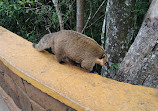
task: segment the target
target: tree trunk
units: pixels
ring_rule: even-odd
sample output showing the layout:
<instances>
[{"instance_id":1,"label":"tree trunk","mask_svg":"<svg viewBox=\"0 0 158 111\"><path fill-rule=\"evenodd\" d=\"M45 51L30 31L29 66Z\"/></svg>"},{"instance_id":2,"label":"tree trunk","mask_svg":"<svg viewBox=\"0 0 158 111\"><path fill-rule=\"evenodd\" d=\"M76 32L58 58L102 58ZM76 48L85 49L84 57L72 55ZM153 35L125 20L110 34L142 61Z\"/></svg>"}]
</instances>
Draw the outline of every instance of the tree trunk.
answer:
<instances>
[{"instance_id":1,"label":"tree trunk","mask_svg":"<svg viewBox=\"0 0 158 111\"><path fill-rule=\"evenodd\" d=\"M132 21L134 16L132 12L132 9L135 3L135 0L123 0L119 1L115 0L108 0L106 10L107 19L106 24L106 44L105 46L106 50L109 60L110 65L112 64L116 64L120 63L123 59L125 55L128 50L131 43L131 41L133 37L134 30L133 29L133 23ZM116 72L111 72L110 76L112 79ZM106 76L107 76L104 69L106 68L104 66L102 72Z\"/></svg>"},{"instance_id":2,"label":"tree trunk","mask_svg":"<svg viewBox=\"0 0 158 111\"><path fill-rule=\"evenodd\" d=\"M126 56L123 61L120 65L119 71L115 77L116 80L122 81L133 84L142 85L150 87L158 88L158 0L153 0L147 13L143 23L136 38L134 42L131 46Z\"/></svg>"},{"instance_id":3,"label":"tree trunk","mask_svg":"<svg viewBox=\"0 0 158 111\"><path fill-rule=\"evenodd\" d=\"M104 49L105 43L105 36L104 38L105 33L106 21L106 13L103 21L102 29L101 38L101 45Z\"/></svg>"},{"instance_id":4,"label":"tree trunk","mask_svg":"<svg viewBox=\"0 0 158 111\"><path fill-rule=\"evenodd\" d=\"M64 24L62 19L62 15L59 9L58 4L58 0L52 0L53 3L56 10L56 12L58 16L60 26L60 30L64 30Z\"/></svg>"},{"instance_id":5,"label":"tree trunk","mask_svg":"<svg viewBox=\"0 0 158 111\"><path fill-rule=\"evenodd\" d=\"M77 21L77 27L76 25L77 30L76 28L77 32L82 32L82 30L84 26L84 4L85 0L78 0L76 1L77 7L77 13L76 17Z\"/></svg>"}]
</instances>

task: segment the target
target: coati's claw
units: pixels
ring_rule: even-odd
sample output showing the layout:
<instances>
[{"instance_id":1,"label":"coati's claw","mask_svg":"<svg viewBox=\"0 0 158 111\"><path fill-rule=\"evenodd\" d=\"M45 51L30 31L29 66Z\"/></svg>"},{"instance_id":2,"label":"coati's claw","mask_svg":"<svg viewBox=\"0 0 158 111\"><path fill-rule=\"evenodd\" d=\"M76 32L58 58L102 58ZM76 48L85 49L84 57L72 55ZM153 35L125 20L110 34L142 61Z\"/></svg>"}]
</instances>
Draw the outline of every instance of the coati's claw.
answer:
<instances>
[{"instance_id":1,"label":"coati's claw","mask_svg":"<svg viewBox=\"0 0 158 111\"><path fill-rule=\"evenodd\" d=\"M65 62L63 61L59 61L60 64L65 64Z\"/></svg>"},{"instance_id":2,"label":"coati's claw","mask_svg":"<svg viewBox=\"0 0 158 111\"><path fill-rule=\"evenodd\" d=\"M31 45L35 48L36 43L34 43Z\"/></svg>"},{"instance_id":3,"label":"coati's claw","mask_svg":"<svg viewBox=\"0 0 158 111\"><path fill-rule=\"evenodd\" d=\"M90 71L89 73L96 73L94 71Z\"/></svg>"},{"instance_id":4,"label":"coati's claw","mask_svg":"<svg viewBox=\"0 0 158 111\"><path fill-rule=\"evenodd\" d=\"M90 71L90 73L93 73L98 74L98 73L94 71Z\"/></svg>"}]
</instances>

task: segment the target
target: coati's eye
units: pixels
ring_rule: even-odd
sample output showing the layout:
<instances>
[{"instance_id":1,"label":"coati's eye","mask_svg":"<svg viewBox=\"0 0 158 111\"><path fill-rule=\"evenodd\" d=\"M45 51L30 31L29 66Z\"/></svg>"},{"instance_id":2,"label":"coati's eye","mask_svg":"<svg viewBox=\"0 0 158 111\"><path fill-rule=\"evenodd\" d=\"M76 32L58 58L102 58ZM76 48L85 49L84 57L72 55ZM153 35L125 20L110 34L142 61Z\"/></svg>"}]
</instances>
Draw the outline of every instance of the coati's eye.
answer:
<instances>
[{"instance_id":1,"label":"coati's eye","mask_svg":"<svg viewBox=\"0 0 158 111\"><path fill-rule=\"evenodd\" d=\"M103 55L98 59L103 59L105 57L105 53L104 55Z\"/></svg>"}]
</instances>

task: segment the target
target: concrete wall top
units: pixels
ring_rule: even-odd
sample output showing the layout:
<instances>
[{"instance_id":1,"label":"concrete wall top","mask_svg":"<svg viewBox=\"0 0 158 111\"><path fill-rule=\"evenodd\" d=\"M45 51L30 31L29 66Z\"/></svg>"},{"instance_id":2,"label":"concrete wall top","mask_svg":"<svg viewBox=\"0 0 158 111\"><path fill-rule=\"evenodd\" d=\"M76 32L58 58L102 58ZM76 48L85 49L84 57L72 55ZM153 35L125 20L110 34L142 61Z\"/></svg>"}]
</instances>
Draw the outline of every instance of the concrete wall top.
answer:
<instances>
[{"instance_id":1,"label":"concrete wall top","mask_svg":"<svg viewBox=\"0 0 158 111\"><path fill-rule=\"evenodd\" d=\"M46 52L38 52L33 48L31 43L15 34L0 26L0 60L10 69L16 74L34 86L56 99L73 108L77 110L84 110L107 111L158 111L158 89L149 88L141 86L132 85L125 83L115 81L104 77L104 78L96 74L87 73L86 71L78 67L68 64L62 65L58 63L53 55Z\"/></svg>"}]
</instances>

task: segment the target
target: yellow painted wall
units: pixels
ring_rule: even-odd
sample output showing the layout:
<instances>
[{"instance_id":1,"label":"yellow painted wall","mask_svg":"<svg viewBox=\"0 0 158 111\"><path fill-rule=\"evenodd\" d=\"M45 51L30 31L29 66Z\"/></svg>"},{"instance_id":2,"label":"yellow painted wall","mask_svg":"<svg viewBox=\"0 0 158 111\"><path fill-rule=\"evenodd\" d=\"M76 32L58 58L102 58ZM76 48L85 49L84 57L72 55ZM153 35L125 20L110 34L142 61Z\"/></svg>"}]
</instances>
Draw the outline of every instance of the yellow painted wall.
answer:
<instances>
[{"instance_id":1,"label":"yellow painted wall","mask_svg":"<svg viewBox=\"0 0 158 111\"><path fill-rule=\"evenodd\" d=\"M132 85L125 83L115 81L104 77L104 78L96 74L87 73L86 71L78 67L68 64L62 65L57 62L55 56L46 52L38 52L33 48L31 43L15 34L7 30L0 26L0 60L9 68L16 74L39 89L56 99L73 108L77 110L83 110L106 111L158 111L158 89L149 88L141 86Z\"/></svg>"}]
</instances>

